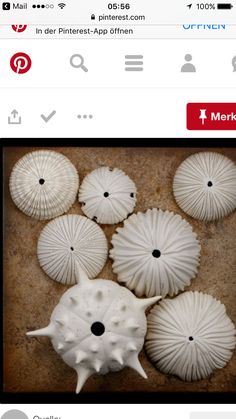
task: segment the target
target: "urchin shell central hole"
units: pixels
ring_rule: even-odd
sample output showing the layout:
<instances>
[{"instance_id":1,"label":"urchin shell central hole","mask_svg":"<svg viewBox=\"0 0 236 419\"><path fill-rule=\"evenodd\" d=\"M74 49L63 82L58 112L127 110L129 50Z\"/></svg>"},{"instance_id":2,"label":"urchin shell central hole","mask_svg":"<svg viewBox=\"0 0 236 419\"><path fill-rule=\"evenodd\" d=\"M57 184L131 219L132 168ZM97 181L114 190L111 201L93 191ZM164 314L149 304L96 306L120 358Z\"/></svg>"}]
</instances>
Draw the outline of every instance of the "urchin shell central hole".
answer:
<instances>
[{"instance_id":1,"label":"urchin shell central hole","mask_svg":"<svg viewBox=\"0 0 236 419\"><path fill-rule=\"evenodd\" d=\"M41 178L39 180L39 184L42 185L45 183L45 179Z\"/></svg>"},{"instance_id":2,"label":"urchin shell central hole","mask_svg":"<svg viewBox=\"0 0 236 419\"><path fill-rule=\"evenodd\" d=\"M91 326L91 331L95 336L99 336L103 335L103 334L105 331L105 327L103 323L99 322L94 322Z\"/></svg>"},{"instance_id":3,"label":"urchin shell central hole","mask_svg":"<svg viewBox=\"0 0 236 419\"><path fill-rule=\"evenodd\" d=\"M212 181L208 181L207 185L208 187L212 187L213 185Z\"/></svg>"},{"instance_id":4,"label":"urchin shell central hole","mask_svg":"<svg viewBox=\"0 0 236 419\"><path fill-rule=\"evenodd\" d=\"M109 193L108 192L104 192L104 196L105 198L109 197Z\"/></svg>"},{"instance_id":5,"label":"urchin shell central hole","mask_svg":"<svg viewBox=\"0 0 236 419\"><path fill-rule=\"evenodd\" d=\"M160 250L156 249L154 249L152 253L152 256L156 258L158 258L162 255L161 254Z\"/></svg>"},{"instance_id":6,"label":"urchin shell central hole","mask_svg":"<svg viewBox=\"0 0 236 419\"><path fill-rule=\"evenodd\" d=\"M73 251L74 251L74 247L70 247L70 250Z\"/></svg>"},{"instance_id":7,"label":"urchin shell central hole","mask_svg":"<svg viewBox=\"0 0 236 419\"><path fill-rule=\"evenodd\" d=\"M194 340L193 336L189 336L189 341L193 341Z\"/></svg>"}]
</instances>

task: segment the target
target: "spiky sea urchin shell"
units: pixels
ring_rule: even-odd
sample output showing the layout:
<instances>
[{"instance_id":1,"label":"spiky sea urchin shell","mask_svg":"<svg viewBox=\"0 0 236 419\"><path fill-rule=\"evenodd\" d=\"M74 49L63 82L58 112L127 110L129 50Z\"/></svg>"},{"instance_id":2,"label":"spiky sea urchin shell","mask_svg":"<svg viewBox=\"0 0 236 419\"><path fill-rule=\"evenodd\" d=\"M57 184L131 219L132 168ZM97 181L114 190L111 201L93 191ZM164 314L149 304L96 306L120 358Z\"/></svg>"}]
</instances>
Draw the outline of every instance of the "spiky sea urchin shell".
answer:
<instances>
[{"instance_id":1,"label":"spiky sea urchin shell","mask_svg":"<svg viewBox=\"0 0 236 419\"><path fill-rule=\"evenodd\" d=\"M205 221L210 221L217 220L226 216L232 212L236 207L236 166L230 159L218 153L212 152L201 152L190 156L180 165L176 172L173 184L173 190L176 201L180 208L186 213L194 218Z\"/></svg>"},{"instance_id":2,"label":"spiky sea urchin shell","mask_svg":"<svg viewBox=\"0 0 236 419\"><path fill-rule=\"evenodd\" d=\"M102 269L107 259L108 249L107 241L105 235L100 227L94 222L83 216L71 214L62 216L48 223L41 232L38 242L37 250L38 258L40 265L49 277L63 284L76 284L75 269L75 264L78 263L81 268L85 271L89 278L94 278Z\"/></svg>"},{"instance_id":3,"label":"spiky sea urchin shell","mask_svg":"<svg viewBox=\"0 0 236 419\"><path fill-rule=\"evenodd\" d=\"M236 341L235 336L236 332L233 324L229 317L227 316L225 306L210 295L197 292L187 292L171 300L165 300L153 308L148 315L148 332L146 338L145 348L151 360L160 371L169 374L173 374L186 381L193 381L203 379L207 377L216 369L225 367L232 356Z\"/></svg>"},{"instance_id":4,"label":"spiky sea urchin shell","mask_svg":"<svg viewBox=\"0 0 236 419\"><path fill-rule=\"evenodd\" d=\"M79 191L79 200L82 204L82 210L86 216L101 224L115 224L122 221L131 213L132 213L136 203L136 187L133 181L121 170L116 168L112 169L108 167L100 167L87 175L83 181Z\"/></svg>"},{"instance_id":5,"label":"spiky sea urchin shell","mask_svg":"<svg viewBox=\"0 0 236 419\"><path fill-rule=\"evenodd\" d=\"M52 313L50 323L46 328L27 333L28 336L49 336L56 352L60 354L65 363L74 368L78 375L78 380L76 392L80 391L86 380L93 374L105 374L111 371L118 371L127 366L132 368L145 378L147 378L138 358L138 354L142 349L146 332L146 322L145 309L160 299L160 297L143 300L139 300L128 290L112 281L100 279L89 281L86 275L79 269L78 285L71 288L64 294ZM75 269L79 268L76 264Z\"/></svg>"},{"instance_id":6,"label":"spiky sea urchin shell","mask_svg":"<svg viewBox=\"0 0 236 419\"><path fill-rule=\"evenodd\" d=\"M134 214L124 221L124 228L117 228L117 233L114 234L111 241L114 248L110 251L110 256L114 261L112 267L114 272L118 274L118 280L124 283L129 289L134 290L137 296L141 296L145 295L150 297L156 295L166 296L168 294L172 296L190 284L190 280L196 276L200 255L200 245L190 224L180 217L172 212L154 209L150 209L145 213Z\"/></svg>"},{"instance_id":7,"label":"spiky sea urchin shell","mask_svg":"<svg viewBox=\"0 0 236 419\"><path fill-rule=\"evenodd\" d=\"M45 150L41 150L26 154L16 163L11 173L10 180L10 190L11 196L16 206L27 215L40 220L44 220L53 218L63 214L70 208L75 201L79 186L79 177L76 169L66 156L54 151Z\"/></svg>"}]
</instances>

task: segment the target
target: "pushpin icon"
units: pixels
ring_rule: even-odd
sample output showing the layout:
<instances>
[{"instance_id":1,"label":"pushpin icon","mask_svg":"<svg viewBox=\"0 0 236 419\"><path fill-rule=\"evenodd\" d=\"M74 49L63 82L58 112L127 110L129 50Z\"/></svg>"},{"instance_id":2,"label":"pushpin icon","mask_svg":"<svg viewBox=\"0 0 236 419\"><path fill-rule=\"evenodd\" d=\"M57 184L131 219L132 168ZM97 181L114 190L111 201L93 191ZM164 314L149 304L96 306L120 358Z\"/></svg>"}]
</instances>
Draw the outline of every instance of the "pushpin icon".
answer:
<instances>
[{"instance_id":1,"label":"pushpin icon","mask_svg":"<svg viewBox=\"0 0 236 419\"><path fill-rule=\"evenodd\" d=\"M233 60L232 58L233 72L236 72L236 56L234 56Z\"/></svg>"}]
</instances>

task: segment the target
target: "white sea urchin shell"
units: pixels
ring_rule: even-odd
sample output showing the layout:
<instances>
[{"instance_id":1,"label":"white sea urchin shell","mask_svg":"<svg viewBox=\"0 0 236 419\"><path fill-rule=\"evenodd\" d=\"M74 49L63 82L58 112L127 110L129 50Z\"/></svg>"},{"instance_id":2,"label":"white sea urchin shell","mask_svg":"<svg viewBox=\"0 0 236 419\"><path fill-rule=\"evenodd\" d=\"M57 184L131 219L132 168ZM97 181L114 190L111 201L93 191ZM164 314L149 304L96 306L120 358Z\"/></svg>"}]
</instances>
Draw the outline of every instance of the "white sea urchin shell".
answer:
<instances>
[{"instance_id":1,"label":"white sea urchin shell","mask_svg":"<svg viewBox=\"0 0 236 419\"><path fill-rule=\"evenodd\" d=\"M112 169L108 167L100 167L86 176L81 185L79 192L79 200L82 204L82 209L85 215L93 220L103 224L115 224L122 221L131 213L132 213L136 203L136 187L133 181L121 170L116 168Z\"/></svg>"},{"instance_id":2,"label":"white sea urchin shell","mask_svg":"<svg viewBox=\"0 0 236 419\"><path fill-rule=\"evenodd\" d=\"M174 177L173 188L174 195L177 203L182 210L194 218L206 221L213 221L224 217L231 213L236 207L236 166L230 159L218 153L212 152L201 152L190 156L179 166Z\"/></svg>"},{"instance_id":3,"label":"white sea urchin shell","mask_svg":"<svg viewBox=\"0 0 236 419\"><path fill-rule=\"evenodd\" d=\"M112 265L114 272L118 274L118 280L125 283L128 288L135 291L137 296L141 296L145 295L150 297L156 295L166 296L168 294L172 296L190 284L190 280L196 276L200 253L200 246L195 233L193 233L191 225L179 216L171 212L159 210L155 208L149 210L145 213L134 214L124 221L124 228L118 228L112 238L112 242L113 248L110 252L110 256L114 261Z\"/></svg>"},{"instance_id":4,"label":"white sea urchin shell","mask_svg":"<svg viewBox=\"0 0 236 419\"><path fill-rule=\"evenodd\" d=\"M105 235L100 227L94 222L83 216L71 214L65 215L51 221L45 226L40 235L38 242L37 252L40 265L49 277L63 284L76 284L75 269L75 263L78 263L81 268L85 271L89 278L94 278L102 269L107 259L108 247Z\"/></svg>"},{"instance_id":5,"label":"white sea urchin shell","mask_svg":"<svg viewBox=\"0 0 236 419\"><path fill-rule=\"evenodd\" d=\"M165 373L176 375L186 381L193 381L203 379L209 376L215 369L225 367L232 356L236 341L235 336L236 332L233 324L226 313L225 306L210 295L197 292L187 292L171 300L165 300L153 308L148 315L148 331L145 346L147 352L151 360L159 370Z\"/></svg>"},{"instance_id":6,"label":"white sea urchin shell","mask_svg":"<svg viewBox=\"0 0 236 419\"><path fill-rule=\"evenodd\" d=\"M50 323L46 328L27 333L28 336L48 336L51 340L55 351L60 354L65 363L74 368L78 375L78 380L76 392L80 391L86 380L95 373L104 374L110 371L118 371L127 366L132 368L145 378L147 378L138 359L138 355L143 346L146 329L146 322L145 309L160 299L160 297L143 300L139 300L128 290L112 281L100 279L89 281L83 272L79 270L79 284L71 288L64 294L52 313Z\"/></svg>"},{"instance_id":7,"label":"white sea urchin shell","mask_svg":"<svg viewBox=\"0 0 236 419\"><path fill-rule=\"evenodd\" d=\"M44 220L53 218L63 214L70 208L75 201L79 185L79 178L76 169L67 157L57 152L45 150L40 150L25 155L15 164L10 177L10 190L11 196L16 206L27 215L40 220Z\"/></svg>"}]
</instances>

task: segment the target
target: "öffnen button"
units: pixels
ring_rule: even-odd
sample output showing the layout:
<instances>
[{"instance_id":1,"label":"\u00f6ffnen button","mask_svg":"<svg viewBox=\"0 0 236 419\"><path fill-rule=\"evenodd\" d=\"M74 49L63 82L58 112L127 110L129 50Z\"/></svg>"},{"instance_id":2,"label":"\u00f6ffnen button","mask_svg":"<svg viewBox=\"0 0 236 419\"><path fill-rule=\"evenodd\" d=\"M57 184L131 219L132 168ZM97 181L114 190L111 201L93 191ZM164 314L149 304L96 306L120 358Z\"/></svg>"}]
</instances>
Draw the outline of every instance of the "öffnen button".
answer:
<instances>
[{"instance_id":1,"label":"\u00f6ffnen button","mask_svg":"<svg viewBox=\"0 0 236 419\"><path fill-rule=\"evenodd\" d=\"M187 129L190 130L236 130L236 103L187 103Z\"/></svg>"}]
</instances>

